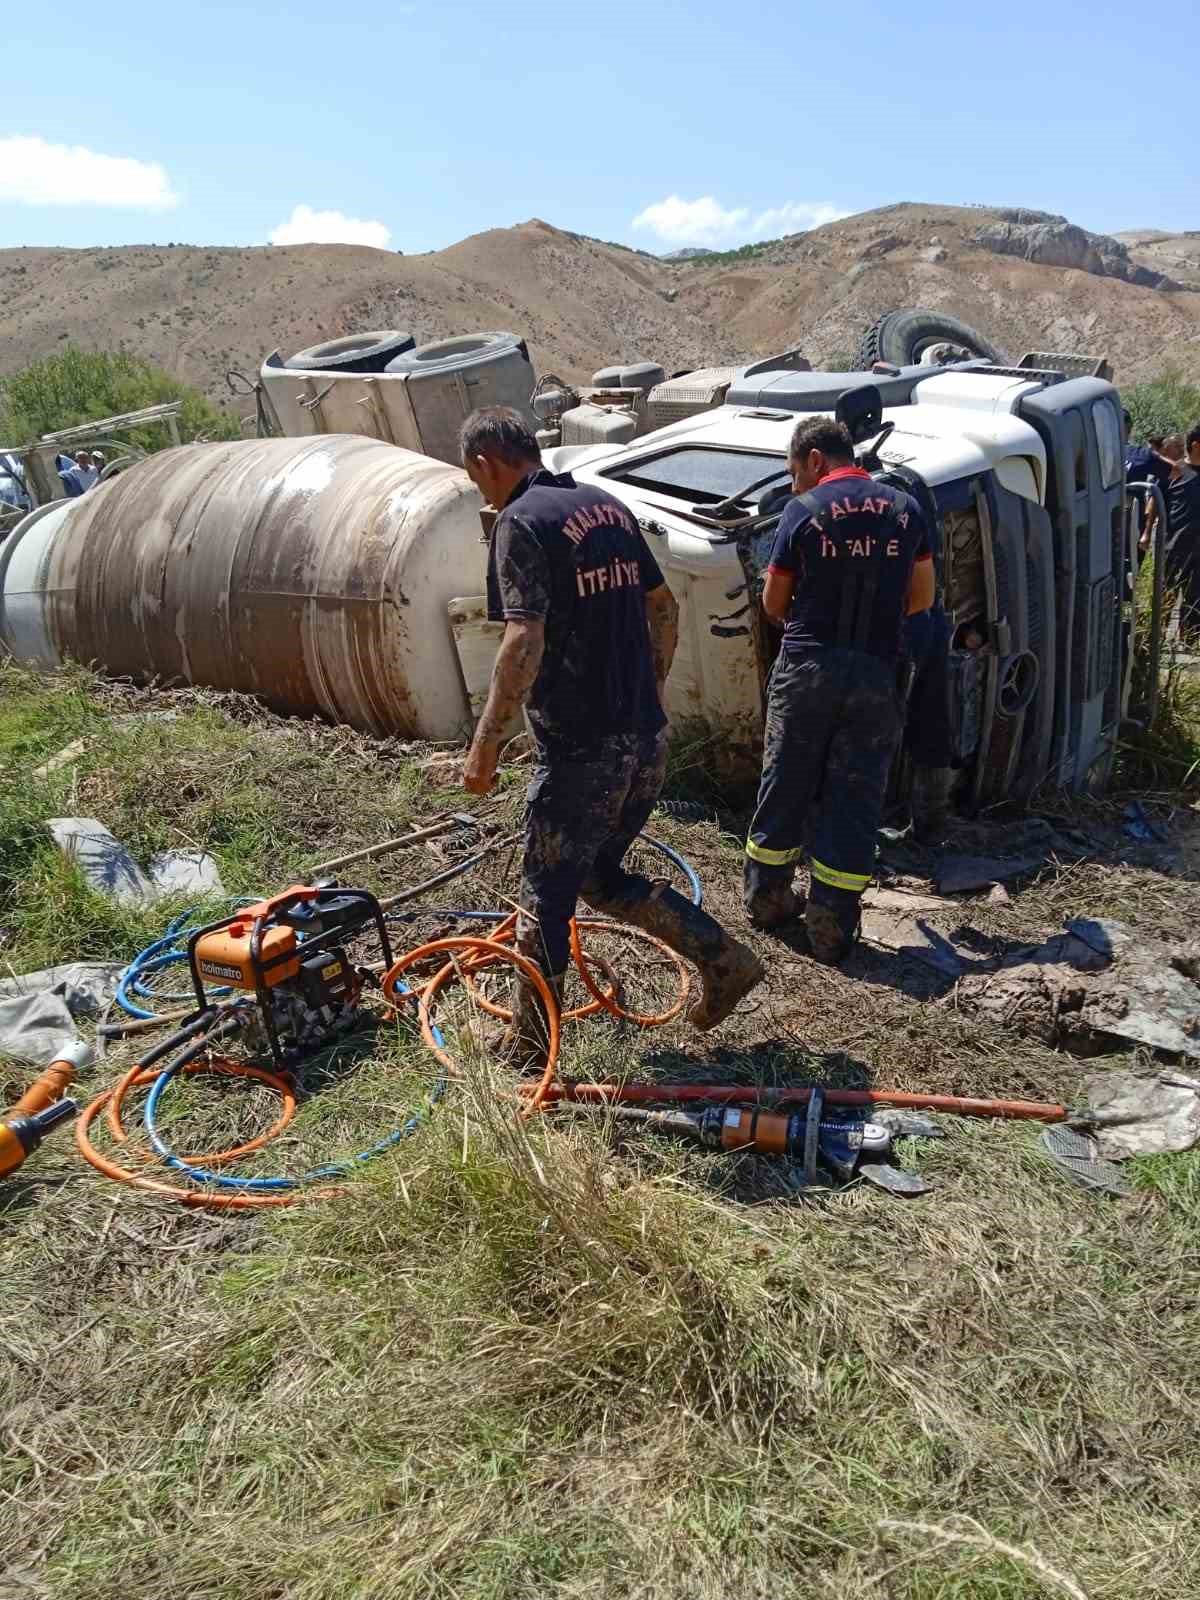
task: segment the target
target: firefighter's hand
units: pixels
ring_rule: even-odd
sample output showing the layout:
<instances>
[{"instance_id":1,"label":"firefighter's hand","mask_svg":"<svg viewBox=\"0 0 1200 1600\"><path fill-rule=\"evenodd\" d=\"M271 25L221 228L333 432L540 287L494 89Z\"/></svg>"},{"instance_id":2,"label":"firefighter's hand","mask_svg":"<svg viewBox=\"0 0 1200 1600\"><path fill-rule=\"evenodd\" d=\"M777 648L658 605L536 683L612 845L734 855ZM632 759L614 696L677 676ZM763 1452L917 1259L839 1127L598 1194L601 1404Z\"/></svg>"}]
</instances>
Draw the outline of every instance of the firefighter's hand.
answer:
<instances>
[{"instance_id":1,"label":"firefighter's hand","mask_svg":"<svg viewBox=\"0 0 1200 1600\"><path fill-rule=\"evenodd\" d=\"M478 795L487 795L494 785L499 752L498 746L487 743L474 742L468 752L463 769L463 786L468 792Z\"/></svg>"}]
</instances>

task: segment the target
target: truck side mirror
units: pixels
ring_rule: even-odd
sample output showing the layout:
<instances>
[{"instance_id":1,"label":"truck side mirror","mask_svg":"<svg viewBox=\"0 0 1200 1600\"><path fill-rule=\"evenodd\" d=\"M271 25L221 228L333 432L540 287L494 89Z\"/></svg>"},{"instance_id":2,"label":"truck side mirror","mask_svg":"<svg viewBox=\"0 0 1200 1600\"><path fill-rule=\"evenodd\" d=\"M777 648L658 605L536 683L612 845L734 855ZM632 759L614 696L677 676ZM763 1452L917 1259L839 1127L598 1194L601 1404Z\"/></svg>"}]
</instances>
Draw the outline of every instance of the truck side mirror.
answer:
<instances>
[{"instance_id":1,"label":"truck side mirror","mask_svg":"<svg viewBox=\"0 0 1200 1600\"><path fill-rule=\"evenodd\" d=\"M878 433L882 426L882 399L878 387L873 384L862 384L846 391L838 399L835 410L836 420L848 427L853 443L858 444Z\"/></svg>"}]
</instances>

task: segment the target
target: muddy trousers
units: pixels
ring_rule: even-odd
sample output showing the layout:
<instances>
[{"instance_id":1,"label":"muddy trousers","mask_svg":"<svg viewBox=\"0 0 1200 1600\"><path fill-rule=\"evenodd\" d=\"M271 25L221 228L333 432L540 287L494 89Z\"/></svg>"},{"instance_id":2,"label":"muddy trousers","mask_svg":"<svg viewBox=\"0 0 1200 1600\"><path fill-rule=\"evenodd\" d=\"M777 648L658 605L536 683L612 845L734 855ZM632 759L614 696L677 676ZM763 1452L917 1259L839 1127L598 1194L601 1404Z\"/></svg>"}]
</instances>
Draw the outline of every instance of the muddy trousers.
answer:
<instances>
[{"instance_id":1,"label":"muddy trousers","mask_svg":"<svg viewBox=\"0 0 1200 1600\"><path fill-rule=\"evenodd\" d=\"M562 976L569 960L569 924L581 896L595 913L669 934L670 944L699 966L719 960L728 942L719 924L678 892L625 869L623 858L648 819L661 791L666 765L667 730L648 739L614 736L584 758L553 757L539 761L528 792L518 945L552 980ZM670 929L659 926L668 917Z\"/></svg>"},{"instance_id":2,"label":"muddy trousers","mask_svg":"<svg viewBox=\"0 0 1200 1600\"><path fill-rule=\"evenodd\" d=\"M743 897L752 920L767 927L781 920L780 908L788 903L795 867L807 850L810 880L806 918L815 953L826 959L840 959L857 933L860 900L873 872L876 834L881 819L888 775L902 729L897 663L852 650L832 648L778 657L769 684L762 775L756 808L746 845Z\"/></svg>"}]
</instances>

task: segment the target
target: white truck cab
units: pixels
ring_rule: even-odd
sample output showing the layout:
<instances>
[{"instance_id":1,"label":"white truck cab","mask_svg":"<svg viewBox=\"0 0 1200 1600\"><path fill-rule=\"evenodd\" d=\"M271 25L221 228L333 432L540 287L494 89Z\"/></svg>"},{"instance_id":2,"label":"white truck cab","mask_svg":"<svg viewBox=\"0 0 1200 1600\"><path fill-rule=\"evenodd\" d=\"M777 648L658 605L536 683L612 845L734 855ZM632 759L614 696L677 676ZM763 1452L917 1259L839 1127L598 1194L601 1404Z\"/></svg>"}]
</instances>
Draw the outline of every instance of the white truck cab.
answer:
<instances>
[{"instance_id":1,"label":"white truck cab","mask_svg":"<svg viewBox=\"0 0 1200 1600\"><path fill-rule=\"evenodd\" d=\"M1026 798L1043 782L1078 790L1104 782L1128 695L1132 621L1126 579L1133 554L1125 520L1122 417L1116 390L1104 380L972 364L892 370L886 375L754 369L728 387L724 403L621 444L555 446L543 451L546 465L611 489L634 513L681 607L680 646L668 685L668 710L676 724L698 722L719 736L712 747L723 757L753 756L760 740L766 679L779 639L760 608L761 578L790 485L785 461L792 428L804 415L837 413L848 395L879 389L873 440L860 439L860 459L876 476L914 493L932 524L941 598L952 621L952 718L963 800L974 805Z\"/></svg>"}]
</instances>

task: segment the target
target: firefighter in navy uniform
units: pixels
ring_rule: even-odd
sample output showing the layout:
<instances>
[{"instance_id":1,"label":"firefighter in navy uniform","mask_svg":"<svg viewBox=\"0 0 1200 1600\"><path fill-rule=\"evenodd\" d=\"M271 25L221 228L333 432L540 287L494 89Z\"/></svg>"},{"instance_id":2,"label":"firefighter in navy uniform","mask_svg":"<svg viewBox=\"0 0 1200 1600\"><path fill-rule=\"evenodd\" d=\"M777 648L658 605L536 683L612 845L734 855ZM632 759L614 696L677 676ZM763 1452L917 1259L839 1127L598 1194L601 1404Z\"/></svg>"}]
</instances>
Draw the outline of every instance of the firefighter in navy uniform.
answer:
<instances>
[{"instance_id":1,"label":"firefighter in navy uniform","mask_svg":"<svg viewBox=\"0 0 1200 1600\"><path fill-rule=\"evenodd\" d=\"M768 616L785 630L769 685L761 785L746 847L744 894L751 921L761 928L779 927L803 911L811 950L817 959L834 965L848 953L857 934L861 897L871 877L887 779L903 724L900 678L903 618L930 607L935 581L927 530L916 502L903 492L876 482L855 464L852 440L844 426L825 416L800 421L791 438L788 462L796 495L780 518L762 602ZM807 846L810 881L806 903L792 889L794 872Z\"/></svg>"},{"instance_id":2,"label":"firefighter in navy uniform","mask_svg":"<svg viewBox=\"0 0 1200 1600\"><path fill-rule=\"evenodd\" d=\"M488 617L506 624L489 692L464 768L464 785L475 794L491 789L505 731L524 702L536 745L536 763L528 797L517 944L560 992L569 952L569 926L579 895L597 912L645 929L663 940L700 969L704 992L688 1014L693 1027L709 1029L724 1019L765 973L753 951L731 939L716 921L666 884L627 872L622 859L650 816L664 779L667 739L661 696L677 640L678 608L634 518L615 496L543 469L536 440L516 411L497 407L474 412L459 435L464 468L486 501L500 510L489 542ZM509 1041L524 1066L544 1057L541 1007L530 985L517 982Z\"/></svg>"}]
</instances>

